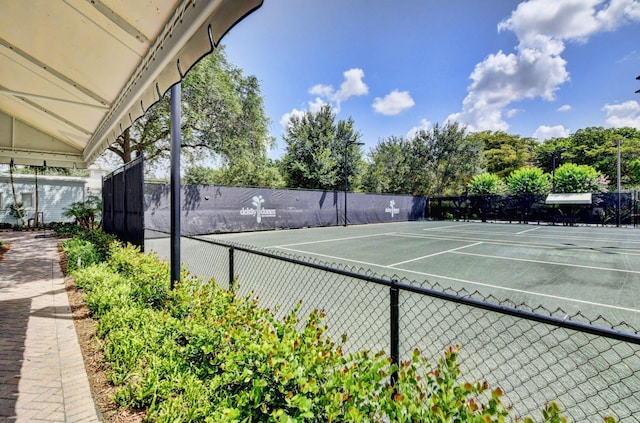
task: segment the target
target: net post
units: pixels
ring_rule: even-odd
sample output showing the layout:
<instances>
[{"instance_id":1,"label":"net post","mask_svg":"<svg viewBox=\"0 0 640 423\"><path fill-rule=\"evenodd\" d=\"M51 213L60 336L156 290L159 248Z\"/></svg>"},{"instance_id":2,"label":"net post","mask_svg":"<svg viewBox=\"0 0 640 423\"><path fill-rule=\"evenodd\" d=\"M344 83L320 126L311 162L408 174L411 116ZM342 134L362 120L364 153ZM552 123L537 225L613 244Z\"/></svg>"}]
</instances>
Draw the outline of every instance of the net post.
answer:
<instances>
[{"instance_id":1,"label":"net post","mask_svg":"<svg viewBox=\"0 0 640 423\"><path fill-rule=\"evenodd\" d=\"M398 366L400 365L400 351L399 345L400 341L399 330L399 288L397 287L398 281L393 278L390 290L390 351L392 363ZM391 385L395 387L399 373L396 371L391 374Z\"/></svg>"}]
</instances>

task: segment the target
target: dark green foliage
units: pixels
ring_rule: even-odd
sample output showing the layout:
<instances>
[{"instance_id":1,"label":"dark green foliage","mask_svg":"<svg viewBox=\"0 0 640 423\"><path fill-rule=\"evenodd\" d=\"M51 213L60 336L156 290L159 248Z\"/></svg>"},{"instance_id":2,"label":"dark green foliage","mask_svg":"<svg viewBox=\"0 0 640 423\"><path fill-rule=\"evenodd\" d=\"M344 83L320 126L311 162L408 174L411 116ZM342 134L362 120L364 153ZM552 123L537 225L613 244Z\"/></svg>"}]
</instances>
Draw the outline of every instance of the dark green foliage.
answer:
<instances>
[{"instance_id":1,"label":"dark green foliage","mask_svg":"<svg viewBox=\"0 0 640 423\"><path fill-rule=\"evenodd\" d=\"M86 200L74 202L67 209L66 207L63 214L65 217L74 218L78 226L83 230L87 230L87 231L96 229L100 226L99 221L102 210L102 201L96 196L89 196Z\"/></svg>"},{"instance_id":2,"label":"dark green foliage","mask_svg":"<svg viewBox=\"0 0 640 423\"><path fill-rule=\"evenodd\" d=\"M343 190L345 186L345 146L349 144L348 148L347 178L349 191L357 186L357 181L361 172L362 162L362 153L359 145L351 144L359 141L361 135L355 130L353 119L336 121L336 116L329 105L324 105L318 112L314 113L310 111L301 116L293 116L288 123L284 137L286 144L286 152L282 160L282 172L288 187L293 188L321 189L330 190Z\"/></svg>"},{"instance_id":3,"label":"dark green foliage","mask_svg":"<svg viewBox=\"0 0 640 423\"><path fill-rule=\"evenodd\" d=\"M89 242L95 247L102 261L107 260L109 257L110 248L112 243L116 242L116 237L113 235L105 233L102 229L92 229L81 232L79 236L80 238Z\"/></svg>"},{"instance_id":4,"label":"dark green foliage","mask_svg":"<svg viewBox=\"0 0 640 423\"><path fill-rule=\"evenodd\" d=\"M79 235L84 231L74 222L53 222L47 225L47 226L51 228L54 232L57 237L69 237Z\"/></svg>"}]
</instances>

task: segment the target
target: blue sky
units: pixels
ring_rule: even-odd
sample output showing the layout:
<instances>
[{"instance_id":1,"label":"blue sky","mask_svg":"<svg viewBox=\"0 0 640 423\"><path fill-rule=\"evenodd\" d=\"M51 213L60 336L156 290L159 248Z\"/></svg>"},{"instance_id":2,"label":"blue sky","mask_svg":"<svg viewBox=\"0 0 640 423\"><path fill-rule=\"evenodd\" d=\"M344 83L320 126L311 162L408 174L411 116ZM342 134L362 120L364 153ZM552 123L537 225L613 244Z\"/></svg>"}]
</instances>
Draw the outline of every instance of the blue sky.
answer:
<instances>
[{"instance_id":1,"label":"blue sky","mask_svg":"<svg viewBox=\"0 0 640 423\"><path fill-rule=\"evenodd\" d=\"M624 126L640 127L640 81L634 80L640 73L640 0L530 0L521 2L500 0L265 0L262 7L239 23L223 40L230 61L259 79L276 146L270 155L275 158L281 156L285 148L282 136L288 116L331 104L339 119L353 118L367 150L384 137L407 136L417 129L452 120L465 124L470 131L499 130L541 140L566 135L589 126L617 127Z\"/></svg>"}]
</instances>

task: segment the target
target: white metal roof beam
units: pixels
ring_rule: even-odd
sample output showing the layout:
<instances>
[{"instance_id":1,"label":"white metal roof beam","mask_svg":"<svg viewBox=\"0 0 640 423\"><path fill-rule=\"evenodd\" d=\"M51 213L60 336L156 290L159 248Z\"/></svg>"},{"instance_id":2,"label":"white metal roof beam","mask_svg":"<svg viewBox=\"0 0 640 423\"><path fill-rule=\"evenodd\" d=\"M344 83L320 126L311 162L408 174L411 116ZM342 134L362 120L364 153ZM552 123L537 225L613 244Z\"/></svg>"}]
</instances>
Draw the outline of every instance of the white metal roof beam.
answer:
<instances>
[{"instance_id":1,"label":"white metal roof beam","mask_svg":"<svg viewBox=\"0 0 640 423\"><path fill-rule=\"evenodd\" d=\"M18 98L29 98L60 102L70 104L88 107L95 108L103 110L109 110L108 106L101 105L88 103L85 102L75 101L47 96L37 94L15 91L7 89L0 84L0 93L4 94L8 94Z\"/></svg>"},{"instance_id":2,"label":"white metal roof beam","mask_svg":"<svg viewBox=\"0 0 640 423\"><path fill-rule=\"evenodd\" d=\"M8 42L0 37L0 44L31 63L42 69L51 75L59 79L68 85L74 88L105 106L110 106L110 102L89 89L80 85L75 81L67 77L62 73L54 69L30 55L26 52Z\"/></svg>"},{"instance_id":3,"label":"white metal roof beam","mask_svg":"<svg viewBox=\"0 0 640 423\"><path fill-rule=\"evenodd\" d=\"M101 2L102 1L96 0L87 0L87 2L96 8L99 12L118 26L124 31L137 39L141 42L145 42L149 43L152 41L147 39L145 35L136 28L128 23L127 21Z\"/></svg>"}]
</instances>

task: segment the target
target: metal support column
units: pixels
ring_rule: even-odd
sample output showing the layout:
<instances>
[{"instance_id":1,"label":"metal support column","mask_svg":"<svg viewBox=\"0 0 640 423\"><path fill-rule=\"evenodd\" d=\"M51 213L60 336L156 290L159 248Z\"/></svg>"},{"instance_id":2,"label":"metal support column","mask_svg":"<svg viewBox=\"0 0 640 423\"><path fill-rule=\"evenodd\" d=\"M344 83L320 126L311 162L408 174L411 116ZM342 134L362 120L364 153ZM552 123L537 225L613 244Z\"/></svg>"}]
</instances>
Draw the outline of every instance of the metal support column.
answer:
<instances>
[{"instance_id":1,"label":"metal support column","mask_svg":"<svg viewBox=\"0 0 640 423\"><path fill-rule=\"evenodd\" d=\"M170 253L171 279L170 286L172 290L175 283L180 281L180 236L181 232L180 217L180 192L181 188L180 183L180 159L181 137L180 131L181 113L181 84L180 82L171 87L171 117L170 121L171 125L170 129L171 135L171 159L170 182L170 208L171 216Z\"/></svg>"}]
</instances>

